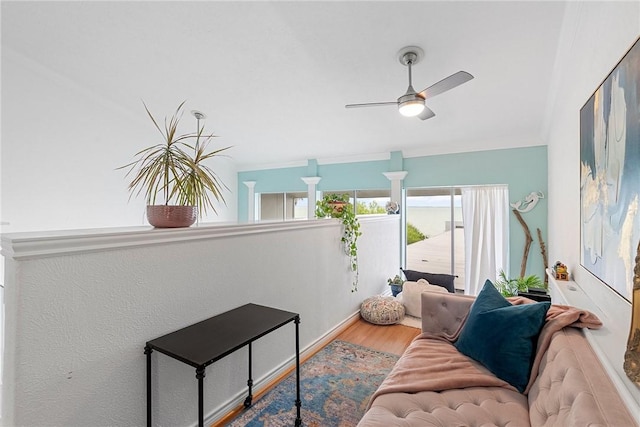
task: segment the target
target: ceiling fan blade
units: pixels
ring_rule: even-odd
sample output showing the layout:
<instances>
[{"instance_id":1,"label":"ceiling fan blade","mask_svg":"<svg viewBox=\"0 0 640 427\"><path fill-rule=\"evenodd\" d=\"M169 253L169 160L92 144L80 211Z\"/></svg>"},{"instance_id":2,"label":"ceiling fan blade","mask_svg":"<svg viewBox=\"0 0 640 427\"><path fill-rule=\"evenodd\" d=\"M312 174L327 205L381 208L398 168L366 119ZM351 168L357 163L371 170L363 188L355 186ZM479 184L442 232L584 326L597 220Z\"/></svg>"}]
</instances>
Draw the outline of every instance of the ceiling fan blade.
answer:
<instances>
[{"instance_id":1,"label":"ceiling fan blade","mask_svg":"<svg viewBox=\"0 0 640 427\"><path fill-rule=\"evenodd\" d=\"M472 75L464 71L460 71L445 78L420 92L419 95L423 96L426 99L433 97L458 86L474 78Z\"/></svg>"},{"instance_id":2,"label":"ceiling fan blade","mask_svg":"<svg viewBox=\"0 0 640 427\"><path fill-rule=\"evenodd\" d=\"M353 104L349 104L345 105L345 108L352 108L367 107L384 106L389 105L393 105L397 106L398 105L397 101L393 101L391 102L387 102L371 103Z\"/></svg>"},{"instance_id":3,"label":"ceiling fan blade","mask_svg":"<svg viewBox=\"0 0 640 427\"><path fill-rule=\"evenodd\" d=\"M419 114L416 116L422 120L425 120L431 118L435 116L435 113L429 108L425 106L424 110Z\"/></svg>"}]
</instances>

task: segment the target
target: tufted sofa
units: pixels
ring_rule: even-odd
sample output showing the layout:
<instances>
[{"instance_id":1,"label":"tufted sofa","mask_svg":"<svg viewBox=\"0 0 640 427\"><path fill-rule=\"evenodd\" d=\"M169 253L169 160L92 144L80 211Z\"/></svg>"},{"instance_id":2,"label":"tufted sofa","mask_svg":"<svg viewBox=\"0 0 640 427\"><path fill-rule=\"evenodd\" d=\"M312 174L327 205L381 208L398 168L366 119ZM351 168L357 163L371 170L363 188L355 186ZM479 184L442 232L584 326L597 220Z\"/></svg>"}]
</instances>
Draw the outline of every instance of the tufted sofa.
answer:
<instances>
[{"instance_id":1,"label":"tufted sofa","mask_svg":"<svg viewBox=\"0 0 640 427\"><path fill-rule=\"evenodd\" d=\"M539 368L532 376L525 395L498 382L494 385L464 387L425 391L410 388L406 391L393 391L380 394L378 389L357 427L470 426L509 426L513 427L540 426L638 426L638 421L632 417L587 341L582 331L573 327L564 327L551 335L548 347L539 360ZM467 357L459 353L453 358L455 347L437 336L455 337L464 322L475 297L445 293L425 292L422 296L422 334L412 342L387 378L392 377L405 358L416 357L417 352L431 353L428 359L433 372L449 370L456 357ZM405 377L395 375L395 379L411 377L405 373Z\"/></svg>"}]
</instances>

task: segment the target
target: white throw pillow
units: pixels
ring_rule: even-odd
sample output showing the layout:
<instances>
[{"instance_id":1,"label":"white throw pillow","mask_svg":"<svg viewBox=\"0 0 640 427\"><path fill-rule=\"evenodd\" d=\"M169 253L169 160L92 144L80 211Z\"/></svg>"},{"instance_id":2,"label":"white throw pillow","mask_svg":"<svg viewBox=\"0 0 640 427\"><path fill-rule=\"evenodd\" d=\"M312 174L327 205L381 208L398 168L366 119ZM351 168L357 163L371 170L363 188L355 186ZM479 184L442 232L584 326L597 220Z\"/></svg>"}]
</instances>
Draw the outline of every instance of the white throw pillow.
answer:
<instances>
[{"instance_id":1,"label":"white throw pillow","mask_svg":"<svg viewBox=\"0 0 640 427\"><path fill-rule=\"evenodd\" d=\"M446 288L435 285L431 285L426 279L420 279L416 282L408 281L404 282L401 295L402 295L402 303L405 305L405 314L415 317L421 317L421 294L424 292L448 292Z\"/></svg>"}]
</instances>

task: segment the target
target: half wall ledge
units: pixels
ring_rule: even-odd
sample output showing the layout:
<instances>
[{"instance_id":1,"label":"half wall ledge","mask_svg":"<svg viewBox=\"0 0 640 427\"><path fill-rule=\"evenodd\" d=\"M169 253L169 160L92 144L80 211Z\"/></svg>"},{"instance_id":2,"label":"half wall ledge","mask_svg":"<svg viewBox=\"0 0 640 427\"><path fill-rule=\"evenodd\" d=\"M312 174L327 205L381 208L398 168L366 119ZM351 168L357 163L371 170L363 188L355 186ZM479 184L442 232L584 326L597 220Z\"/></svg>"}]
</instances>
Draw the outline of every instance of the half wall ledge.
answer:
<instances>
[{"instance_id":1,"label":"half wall ledge","mask_svg":"<svg viewBox=\"0 0 640 427\"><path fill-rule=\"evenodd\" d=\"M245 223L215 223L199 224L186 228L119 227L89 229L7 233L0 236L0 254L7 258L22 260L79 253L97 252L125 248L157 245L175 242L182 242L263 233L267 233L332 226L338 223L338 219L314 219L309 220ZM372 215L358 218L361 222L398 220L386 215Z\"/></svg>"}]
</instances>

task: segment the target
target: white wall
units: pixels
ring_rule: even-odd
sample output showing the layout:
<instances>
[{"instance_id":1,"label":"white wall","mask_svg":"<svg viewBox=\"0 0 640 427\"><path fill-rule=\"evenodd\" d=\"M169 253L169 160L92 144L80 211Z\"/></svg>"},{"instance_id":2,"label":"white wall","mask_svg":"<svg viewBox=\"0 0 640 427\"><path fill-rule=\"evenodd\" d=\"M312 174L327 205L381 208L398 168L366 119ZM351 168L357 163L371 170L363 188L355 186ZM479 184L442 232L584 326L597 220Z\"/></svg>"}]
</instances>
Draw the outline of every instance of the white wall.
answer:
<instances>
[{"instance_id":1,"label":"white wall","mask_svg":"<svg viewBox=\"0 0 640 427\"><path fill-rule=\"evenodd\" d=\"M549 240L549 264L559 260L568 265L578 285L591 300L592 307L582 307L602 313L604 328L596 334L608 363L615 369L620 381L638 398L638 389L627 380L622 370L622 358L630 325L630 305L580 266L579 116L580 109L599 85L640 35L640 1L627 2L569 2L557 57L556 78L552 92L555 96L555 101L549 111Z\"/></svg>"},{"instance_id":2,"label":"white wall","mask_svg":"<svg viewBox=\"0 0 640 427\"><path fill-rule=\"evenodd\" d=\"M0 215L4 232L142 225L147 224L144 214L145 202L142 197L129 199L125 171L114 169L130 162L137 151L158 142L161 137L147 116L138 94L132 94L132 99L124 100L123 105L131 106L131 111L109 101L21 55L6 48L2 49L2 104L12 108L3 108L1 136L2 146L1 188L2 200ZM228 158L216 159L210 164L230 189L225 195L228 206L221 205L219 215L210 215L201 221L236 221L237 177L231 148ZM150 105L151 111L161 119L173 112L181 100L176 100L176 105L169 107ZM185 127L179 130L187 132L196 130L196 120L188 114L189 108L196 108L187 104L187 112L182 121ZM223 137L215 143L224 144Z\"/></svg>"},{"instance_id":3,"label":"white wall","mask_svg":"<svg viewBox=\"0 0 640 427\"><path fill-rule=\"evenodd\" d=\"M301 349L309 346L357 311L364 298L387 290L386 278L398 271L399 216L381 216L361 220L363 234L359 240L360 290L352 294L348 258L340 251L341 226L336 219L264 224L196 227L178 230L150 230L143 228L65 233L17 233L3 236L2 249L7 259L5 368L2 423L8 426L140 426L146 423L145 341L249 302L272 306L301 314ZM153 356L154 425L177 426L193 425L197 418L197 383L194 369L156 352ZM246 389L246 348L207 368L205 380L205 415L214 419L233 397L239 405ZM254 343L254 378L258 389L266 376L294 357L294 328L291 324Z\"/></svg>"},{"instance_id":4,"label":"white wall","mask_svg":"<svg viewBox=\"0 0 640 427\"><path fill-rule=\"evenodd\" d=\"M145 201L141 197L129 199L125 171L114 169L129 162L137 151L158 142L158 136L139 99L142 94L134 94L122 104L136 106L130 110L121 107L3 46L2 51L2 94L0 168L0 233L24 231L128 226L147 224L145 216ZM199 221L204 222L237 221L237 176L233 160L222 158L209 162L230 190L223 194L229 205L219 205L218 215L211 213ZM4 259L0 255L0 285L4 285ZM187 114L182 123L196 125L196 120ZM149 106L161 116L171 113L172 108L165 111ZM0 341L4 330L0 321Z\"/></svg>"}]
</instances>

